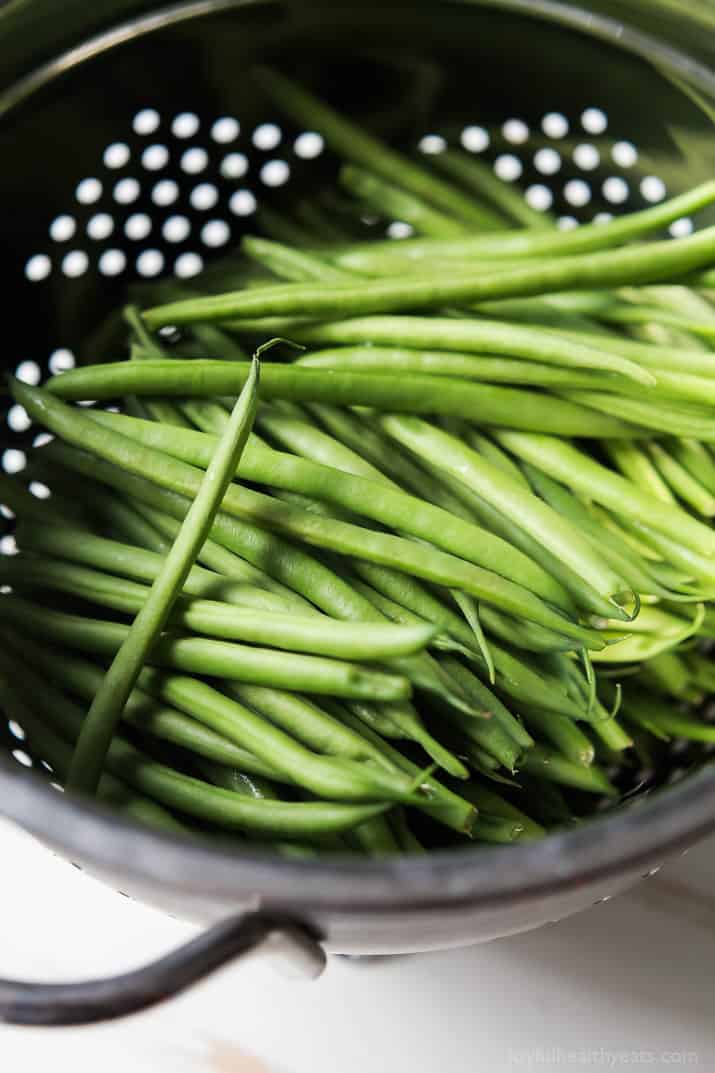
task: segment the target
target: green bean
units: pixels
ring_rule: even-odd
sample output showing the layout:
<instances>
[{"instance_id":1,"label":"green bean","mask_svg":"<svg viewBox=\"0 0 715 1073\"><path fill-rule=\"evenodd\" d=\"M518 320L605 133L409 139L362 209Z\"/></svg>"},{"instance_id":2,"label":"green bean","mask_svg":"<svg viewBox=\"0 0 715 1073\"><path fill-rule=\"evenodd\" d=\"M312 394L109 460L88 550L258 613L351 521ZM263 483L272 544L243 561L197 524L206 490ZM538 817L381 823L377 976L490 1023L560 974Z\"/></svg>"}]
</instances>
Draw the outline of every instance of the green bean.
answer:
<instances>
[{"instance_id":1,"label":"green bean","mask_svg":"<svg viewBox=\"0 0 715 1073\"><path fill-rule=\"evenodd\" d=\"M639 679L646 684L648 688L682 699L693 699L689 696L692 684L692 672L689 666L676 652L666 651L649 660L640 670Z\"/></svg>"},{"instance_id":2,"label":"green bean","mask_svg":"<svg viewBox=\"0 0 715 1073\"><path fill-rule=\"evenodd\" d=\"M678 498L698 514L704 517L715 517L715 496L708 492L699 481L658 443L653 442L648 444L648 450L658 471Z\"/></svg>"},{"instance_id":3,"label":"green bean","mask_svg":"<svg viewBox=\"0 0 715 1073\"><path fill-rule=\"evenodd\" d=\"M435 154L431 159L437 169L442 171L478 196L483 197L505 217L524 227L537 230L553 228L553 222L547 214L531 208L524 198L522 191L513 189L509 184L496 177L493 170L489 165L474 157L460 151L448 150Z\"/></svg>"},{"instance_id":4,"label":"green bean","mask_svg":"<svg viewBox=\"0 0 715 1073\"><path fill-rule=\"evenodd\" d=\"M342 156L358 164L365 164L379 175L469 223L481 226L488 217L471 199L388 146L362 128L340 115L306 89L272 69L261 68L254 72L254 77L270 98L289 115L310 129L320 130L329 146Z\"/></svg>"},{"instance_id":5,"label":"green bean","mask_svg":"<svg viewBox=\"0 0 715 1073\"><path fill-rule=\"evenodd\" d=\"M653 528L634 519L621 516L622 525L637 536L648 547L687 574L687 576L707 585L710 592L715 582L715 569L711 556L698 553L673 536L667 536Z\"/></svg>"},{"instance_id":6,"label":"green bean","mask_svg":"<svg viewBox=\"0 0 715 1073\"><path fill-rule=\"evenodd\" d=\"M538 494L556 510L570 519L623 577L627 578L632 588L639 593L651 593L663 597L671 597L676 594L671 593L652 576L652 564L647 561L612 529L600 522L576 496L546 474L527 463L523 463L523 468L534 490Z\"/></svg>"},{"instance_id":7,"label":"green bean","mask_svg":"<svg viewBox=\"0 0 715 1073\"><path fill-rule=\"evenodd\" d=\"M369 600L379 610L391 621L407 624L425 623L426 622L413 612L397 603L356 578L351 579L353 586ZM452 637L446 632L438 632L434 637L429 647L434 650L470 655L471 651Z\"/></svg>"},{"instance_id":8,"label":"green bean","mask_svg":"<svg viewBox=\"0 0 715 1073\"><path fill-rule=\"evenodd\" d=\"M292 281L314 280L342 280L351 278L352 274L336 267L324 260L295 247L249 235L242 238L241 250L250 258L256 261L280 278Z\"/></svg>"},{"instance_id":9,"label":"green bean","mask_svg":"<svg viewBox=\"0 0 715 1073\"><path fill-rule=\"evenodd\" d=\"M570 760L551 750L538 746L528 752L523 762L523 767L526 772L544 780L609 797L618 797L618 792L605 775L595 764L585 767Z\"/></svg>"},{"instance_id":10,"label":"green bean","mask_svg":"<svg viewBox=\"0 0 715 1073\"><path fill-rule=\"evenodd\" d=\"M457 732L459 743L455 748L458 753L463 753L462 743L468 743L468 747L475 747L492 761L496 761L496 768L502 766L512 774L517 770L525 749L513 739L496 719L484 719L476 720L463 717L454 712L444 709L441 713ZM471 748L468 748L468 759L471 754Z\"/></svg>"},{"instance_id":11,"label":"green bean","mask_svg":"<svg viewBox=\"0 0 715 1073\"><path fill-rule=\"evenodd\" d=\"M572 611L578 606L590 609L598 614L611 614L611 607L604 604L602 598L584 579L553 553L516 521L507 517L465 483L446 470L422 459L424 465L467 505L472 515L478 522L537 562L559 585L566 595Z\"/></svg>"},{"instance_id":12,"label":"green bean","mask_svg":"<svg viewBox=\"0 0 715 1073\"><path fill-rule=\"evenodd\" d=\"M519 821L523 828L521 840L542 838L546 832L542 826L511 803L496 793L491 789L475 782L470 782L469 786L464 786L464 793L477 807L482 808L489 814Z\"/></svg>"},{"instance_id":13,"label":"green bean","mask_svg":"<svg viewBox=\"0 0 715 1073\"><path fill-rule=\"evenodd\" d=\"M613 394L585 391L574 393L562 390L557 393L568 400L577 400L585 406L605 414L613 414L627 421L637 422L645 429L655 430L659 434L666 433L671 435L691 437L715 443L715 424L710 411L704 406L690 405L676 406L669 402L627 397Z\"/></svg>"},{"instance_id":14,"label":"green bean","mask_svg":"<svg viewBox=\"0 0 715 1073\"><path fill-rule=\"evenodd\" d=\"M364 853L371 857L381 857L395 855L401 852L402 847L394 835L391 824L386 816L378 816L352 829L348 836L351 843Z\"/></svg>"},{"instance_id":15,"label":"green bean","mask_svg":"<svg viewBox=\"0 0 715 1073\"><path fill-rule=\"evenodd\" d=\"M135 619L123 637L105 677L91 704L78 738L67 780L68 788L92 793L96 791L111 738L142 667L151 654L196 556L208 534L226 488L236 467L250 430L257 401L258 365L256 361L232 416L229 428L218 446L180 532Z\"/></svg>"},{"instance_id":16,"label":"green bean","mask_svg":"<svg viewBox=\"0 0 715 1073\"><path fill-rule=\"evenodd\" d=\"M299 247L308 247L315 241L315 237L307 227L302 226L289 216L278 211L273 207L262 204L257 213L257 220L262 230L273 239L277 241Z\"/></svg>"},{"instance_id":17,"label":"green bean","mask_svg":"<svg viewBox=\"0 0 715 1073\"><path fill-rule=\"evenodd\" d=\"M481 611L481 618L487 631L511 646L534 652L564 652L573 651L573 641L552 631L498 612L495 608L484 606Z\"/></svg>"},{"instance_id":18,"label":"green bean","mask_svg":"<svg viewBox=\"0 0 715 1073\"><path fill-rule=\"evenodd\" d=\"M396 243L392 242L372 243L353 247L338 253L335 259L339 265L361 271L403 271L408 263L433 263L441 258L485 258L501 259L549 256L562 258L566 255L593 253L611 248L660 230L680 217L708 206L715 198L715 183L709 181L690 191L651 208L619 217L605 224L592 223L567 232L554 230L537 233L530 229L444 241L424 239L411 239Z\"/></svg>"},{"instance_id":19,"label":"green bean","mask_svg":"<svg viewBox=\"0 0 715 1073\"><path fill-rule=\"evenodd\" d=\"M621 335L613 336L584 331L575 331L554 326L551 330L563 338L597 346L612 353L620 354L654 371L659 378L664 370L669 370L683 375L700 374L701 379L711 376L715 370L715 354L708 352L699 353L683 347L656 345L625 338Z\"/></svg>"},{"instance_id":20,"label":"green bean","mask_svg":"<svg viewBox=\"0 0 715 1073\"><path fill-rule=\"evenodd\" d=\"M511 477L455 438L416 418L396 417L382 418L382 426L401 443L439 466L466 483L494 507L519 524L588 583L609 603L618 601L627 588L626 583L596 555L592 547L569 521L559 515Z\"/></svg>"},{"instance_id":21,"label":"green bean","mask_svg":"<svg viewBox=\"0 0 715 1073\"><path fill-rule=\"evenodd\" d=\"M656 384L656 377L636 362L625 359L600 347L595 340L583 345L570 336L567 343L558 333L532 325L522 326L499 320L409 316L361 317L298 328L297 332L304 343L367 343L412 349L427 353L427 366L433 373L440 360L427 349L431 347L436 351L456 351L461 360L452 368L470 371L476 364L470 365L465 355L477 355L481 361L486 355L522 359L582 371L597 371L617 373L636 382L648 385ZM298 360L298 366L317 364L312 355ZM449 364L450 354L442 354L443 360ZM413 359L413 371L419 371Z\"/></svg>"},{"instance_id":22,"label":"green bean","mask_svg":"<svg viewBox=\"0 0 715 1073\"><path fill-rule=\"evenodd\" d=\"M333 571L298 547L262 530L220 512L215 521L212 536L226 546L238 552L301 594L318 608L335 618L372 621L382 618L369 601L357 593ZM190 501L185 497L161 488L116 466L93 457L73 448L54 443L44 450L72 471L97 478L144 503L156 504L179 520L184 517Z\"/></svg>"},{"instance_id":23,"label":"green bean","mask_svg":"<svg viewBox=\"0 0 715 1073\"><path fill-rule=\"evenodd\" d=\"M559 615L529 591L495 574L443 552L405 539L356 527L336 520L326 527L325 520L244 488L230 488L224 497L223 508L233 514L244 514L249 502L263 523L299 536L303 541L390 565L473 595L587 643L600 644L595 633ZM136 443L118 433L101 428L94 419L83 413L77 413L38 389L22 385L14 388L42 422L61 432L65 439L89 447L99 455L141 475L150 475L157 483L176 492L195 494L200 482L200 470Z\"/></svg>"},{"instance_id":24,"label":"green bean","mask_svg":"<svg viewBox=\"0 0 715 1073\"><path fill-rule=\"evenodd\" d=\"M384 482L354 474L347 478L342 470L272 450L253 437L245 448L237 475L246 480L278 487L320 499L437 545L451 554L508 577L539 595L556 603L560 601L560 591L542 569L500 539L396 488L386 487ZM181 431L115 414L97 414L94 419L106 427L191 465L205 467L212 453L216 439L204 433Z\"/></svg>"},{"instance_id":25,"label":"green bean","mask_svg":"<svg viewBox=\"0 0 715 1073\"><path fill-rule=\"evenodd\" d=\"M433 208L425 201L389 182L363 167L348 165L341 169L339 180L344 189L365 203L368 208L381 216L400 220L409 224L420 234L441 238L458 237L469 233L470 229L454 217Z\"/></svg>"},{"instance_id":26,"label":"green bean","mask_svg":"<svg viewBox=\"0 0 715 1073\"><path fill-rule=\"evenodd\" d=\"M698 480L711 495L715 495L715 462L705 446L696 440L682 438L669 443L669 449L678 462L694 477Z\"/></svg>"},{"instance_id":27,"label":"green bean","mask_svg":"<svg viewBox=\"0 0 715 1073\"><path fill-rule=\"evenodd\" d=\"M161 565L161 555L133 545L128 545L66 526L45 526L25 522L19 528L18 539L22 549L45 554L137 581L153 581ZM184 585L185 593L199 598L244 606L253 606L272 611L289 610L298 613L311 606L286 590L286 595L275 593L246 582L225 577L195 565L190 572Z\"/></svg>"},{"instance_id":28,"label":"green bean","mask_svg":"<svg viewBox=\"0 0 715 1073\"><path fill-rule=\"evenodd\" d=\"M571 445L547 436L536 436L510 432L496 434L497 440L511 452L582 494L628 518L648 526L705 556L715 555L715 534L710 529L678 507L663 503L641 490L635 485L584 454Z\"/></svg>"},{"instance_id":29,"label":"green bean","mask_svg":"<svg viewBox=\"0 0 715 1073\"><path fill-rule=\"evenodd\" d=\"M301 744L298 740L235 699L195 679L147 669L144 678L147 690L158 698L179 708L250 751L310 791L324 797L336 797L343 800L382 800L403 801L410 804L421 802L421 795L416 793L412 781L397 771L343 757L318 755Z\"/></svg>"},{"instance_id":30,"label":"green bean","mask_svg":"<svg viewBox=\"0 0 715 1073\"><path fill-rule=\"evenodd\" d=\"M157 642L150 655L150 662L188 672L274 686L291 690L383 701L406 699L410 694L409 682L403 677L344 661L279 651L196 637L166 635ZM86 652L106 656L114 656L129 632L129 627L119 623L88 618L37 607L15 597L8 596L0 602L0 615L5 622L13 615L35 633Z\"/></svg>"},{"instance_id":31,"label":"green bean","mask_svg":"<svg viewBox=\"0 0 715 1073\"><path fill-rule=\"evenodd\" d=\"M421 651L436 633L436 629L426 624L417 626L397 626L385 623L347 623L321 616L299 616L284 607L265 609L262 605L262 590L254 590L258 598L252 601L250 592L245 594L247 607L213 600L180 597L168 621L172 626L223 640L247 641L292 652L302 652L353 660L388 660ZM20 557L0 561L0 578L5 584L57 590L132 615L138 613L148 597L149 587L83 567L55 561Z\"/></svg>"},{"instance_id":32,"label":"green bean","mask_svg":"<svg viewBox=\"0 0 715 1073\"><path fill-rule=\"evenodd\" d=\"M363 373L317 370L292 366L266 365L262 373L262 397L266 399L282 398L300 402L321 402L339 405L366 405L397 412L440 413L465 417L485 424L537 431L548 429L556 434L599 437L632 436L637 432L632 426L569 401L493 385L485 385L445 377L438 380L432 376L373 376ZM211 397L236 393L245 381L247 367L239 362L173 361L120 362L72 370L48 381L48 390L60 398L74 400L90 397L111 398L129 391L150 394L160 390L167 396Z\"/></svg>"},{"instance_id":33,"label":"green bean","mask_svg":"<svg viewBox=\"0 0 715 1073\"><path fill-rule=\"evenodd\" d=\"M560 291L606 288L672 279L712 265L715 228L707 228L689 237L650 243L644 246L594 252L586 258L582 255L557 257L551 260L526 262L521 266L493 271L473 270L452 276L449 272L370 279L352 283L298 282L257 289L250 289L163 305L144 311L144 319L149 327L198 322L226 322L244 317L305 316L320 318L385 313L476 303L490 299L536 295Z\"/></svg>"},{"instance_id":34,"label":"green bean","mask_svg":"<svg viewBox=\"0 0 715 1073\"><path fill-rule=\"evenodd\" d=\"M490 713L494 723L499 725L522 750L530 748L534 743L533 739L520 721L507 709L503 703L480 679L461 663L452 657L443 660L444 666L466 692L476 706ZM504 667L501 657L503 653L499 652L500 670ZM507 662L507 673L511 669L509 660ZM511 657L511 663L517 662Z\"/></svg>"},{"instance_id":35,"label":"green bean","mask_svg":"<svg viewBox=\"0 0 715 1073\"><path fill-rule=\"evenodd\" d=\"M573 763L587 768L593 763L595 755L593 744L573 720L552 712L545 712L537 708L525 706L523 713L527 725L553 744L564 757Z\"/></svg>"},{"instance_id":36,"label":"green bean","mask_svg":"<svg viewBox=\"0 0 715 1073\"><path fill-rule=\"evenodd\" d=\"M72 748L28 708L25 702L6 681L0 682L0 695L5 713L21 725L25 733L27 742L34 755L50 765L55 779L63 783L71 761ZM175 834L188 834L187 826L174 817L167 809L149 798L134 793L126 783L106 772L102 776L97 789L98 799L127 816L153 828Z\"/></svg>"},{"instance_id":37,"label":"green bean","mask_svg":"<svg viewBox=\"0 0 715 1073\"><path fill-rule=\"evenodd\" d=\"M337 720L325 710L306 698L268 687L234 682L225 684L226 691L233 697L269 720L317 752L354 759L370 759L384 766L393 767L385 759L381 751L360 735Z\"/></svg>"},{"instance_id":38,"label":"green bean","mask_svg":"<svg viewBox=\"0 0 715 1073\"><path fill-rule=\"evenodd\" d=\"M236 766L255 775L272 777L291 782L271 765L174 708L160 703L140 688L134 687L122 716L123 721L141 732L162 741L177 745L195 755L223 765ZM60 687L83 701L91 702L102 680L104 670L95 664L63 649L50 648L26 637L2 629L1 636L10 649L31 662L36 672L41 670ZM42 690L33 689L32 681L23 679L23 688L31 700L42 703Z\"/></svg>"},{"instance_id":39,"label":"green bean","mask_svg":"<svg viewBox=\"0 0 715 1073\"><path fill-rule=\"evenodd\" d=\"M639 443L627 443L617 444L606 442L604 448L610 459L625 477L640 486L642 490L667 503L676 504L675 497L652 461Z\"/></svg>"},{"instance_id":40,"label":"green bean","mask_svg":"<svg viewBox=\"0 0 715 1073\"><path fill-rule=\"evenodd\" d=\"M521 839L525 829L520 820L501 816L491 816L485 812L481 812L474 826L473 837L477 841L498 844L510 844Z\"/></svg>"},{"instance_id":41,"label":"green bean","mask_svg":"<svg viewBox=\"0 0 715 1073\"><path fill-rule=\"evenodd\" d=\"M536 362L481 356L475 353L462 353L450 351L435 351L363 345L319 350L299 360L298 364L303 367L377 373L381 374L430 375L440 377L456 377L488 383L527 384L542 387L621 391L622 380L609 374L601 376L589 370L584 371Z\"/></svg>"},{"instance_id":42,"label":"green bean","mask_svg":"<svg viewBox=\"0 0 715 1073\"><path fill-rule=\"evenodd\" d=\"M226 829L244 829L290 838L346 830L384 811L387 806L383 803L370 805L349 805L330 802L279 802L247 799L230 791L224 791L151 760L116 734L107 754L108 769L115 775L162 804L186 814L204 819ZM73 741L83 724L84 710L73 705L37 676L35 701L43 716L66 740ZM30 670L16 651L16 663L22 670L23 682L29 677ZM346 781L349 776L341 770L341 774Z\"/></svg>"},{"instance_id":43,"label":"green bean","mask_svg":"<svg viewBox=\"0 0 715 1073\"><path fill-rule=\"evenodd\" d=\"M329 406L315 404L307 407L311 415L315 416L335 438L350 448L386 477L405 489L466 520L472 521L473 517L458 500L425 470L414 462L392 441L371 422L358 414Z\"/></svg>"}]
</instances>

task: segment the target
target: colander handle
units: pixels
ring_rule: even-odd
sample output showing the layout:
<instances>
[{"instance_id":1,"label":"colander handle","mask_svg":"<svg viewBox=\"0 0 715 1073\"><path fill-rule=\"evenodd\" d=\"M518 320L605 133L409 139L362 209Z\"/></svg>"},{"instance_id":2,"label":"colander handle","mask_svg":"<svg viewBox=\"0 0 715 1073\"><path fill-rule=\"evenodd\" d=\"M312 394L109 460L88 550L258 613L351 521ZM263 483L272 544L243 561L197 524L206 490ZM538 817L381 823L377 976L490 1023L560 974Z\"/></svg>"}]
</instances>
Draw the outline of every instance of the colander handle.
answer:
<instances>
[{"instance_id":1,"label":"colander handle","mask_svg":"<svg viewBox=\"0 0 715 1073\"><path fill-rule=\"evenodd\" d=\"M153 1006L180 993L222 966L261 947L281 957L292 974L313 979L321 974L325 966L326 956L314 933L304 924L255 912L228 919L214 926L179 948L144 967L118 976L68 984L47 984L0 979L0 1023L41 1026L61 1026L86 1024L117 1019Z\"/></svg>"}]
</instances>

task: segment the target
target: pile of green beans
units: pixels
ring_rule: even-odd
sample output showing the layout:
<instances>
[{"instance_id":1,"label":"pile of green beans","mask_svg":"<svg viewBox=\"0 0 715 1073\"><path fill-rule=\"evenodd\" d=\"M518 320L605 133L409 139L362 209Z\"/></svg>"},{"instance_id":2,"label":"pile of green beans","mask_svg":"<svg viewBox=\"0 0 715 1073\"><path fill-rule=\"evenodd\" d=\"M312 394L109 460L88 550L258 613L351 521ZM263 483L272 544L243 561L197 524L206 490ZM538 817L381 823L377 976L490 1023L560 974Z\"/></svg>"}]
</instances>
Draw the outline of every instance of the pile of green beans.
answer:
<instances>
[{"instance_id":1,"label":"pile of green beans","mask_svg":"<svg viewBox=\"0 0 715 1073\"><path fill-rule=\"evenodd\" d=\"M431 159L396 151L274 70L255 74L263 92L301 128L320 130L341 165L335 182L288 212L267 206L257 216L265 234L245 236L241 249L187 283L155 282L132 287L131 303L92 339L123 339L99 361L53 377L41 387L11 380L12 399L51 436L29 451L26 471L0 478L0 503L14 516L19 553L0 560L0 699L33 753L70 790L94 795L140 822L186 837L222 836L289 855L414 853L474 841L512 844L572 824L668 776L671 740L710 745L715 729L702 714L715 680L705 647L715 636L715 306L708 273L715 269L715 227L702 227L687 238L663 239L664 227L715 204L714 181L618 220L563 232L467 153L451 148ZM367 238L364 218L409 224L415 236L401 241Z\"/></svg>"}]
</instances>

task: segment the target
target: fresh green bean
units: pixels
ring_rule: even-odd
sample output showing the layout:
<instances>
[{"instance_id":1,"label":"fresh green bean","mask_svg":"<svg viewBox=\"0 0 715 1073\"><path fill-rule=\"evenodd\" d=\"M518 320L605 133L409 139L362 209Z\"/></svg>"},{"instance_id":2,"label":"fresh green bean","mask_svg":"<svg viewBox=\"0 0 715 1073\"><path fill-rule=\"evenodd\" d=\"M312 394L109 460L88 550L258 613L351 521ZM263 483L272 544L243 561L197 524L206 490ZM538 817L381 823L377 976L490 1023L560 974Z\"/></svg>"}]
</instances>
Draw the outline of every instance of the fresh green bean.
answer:
<instances>
[{"instance_id":1,"label":"fresh green bean","mask_svg":"<svg viewBox=\"0 0 715 1073\"><path fill-rule=\"evenodd\" d=\"M360 760L372 760L391 769L393 765L386 761L381 751L377 749L366 739L345 725L309 699L268 687L232 682L225 684L226 691L233 697L299 740L305 745L320 753Z\"/></svg>"},{"instance_id":2,"label":"fresh green bean","mask_svg":"<svg viewBox=\"0 0 715 1073\"><path fill-rule=\"evenodd\" d=\"M555 434L598 437L622 436L631 437L638 432L635 427L570 401L494 385L485 385L452 378L415 375L409 378L387 374L375 377L365 373L318 370L293 366L267 365L262 372L262 397L268 399L282 398L302 402L373 406L395 412L448 414L467 418L483 424L536 431L547 429ZM247 367L240 362L172 361L134 363L128 362L76 369L48 381L48 391L62 399L110 398L130 392L152 394L160 390L167 396L211 397L236 393L245 382Z\"/></svg>"},{"instance_id":3,"label":"fresh green bean","mask_svg":"<svg viewBox=\"0 0 715 1073\"><path fill-rule=\"evenodd\" d=\"M388 660L421 651L438 631L429 625L405 626L377 623L366 624L342 622L322 616L299 616L284 607L264 609L261 590L253 590L259 598L251 601L251 593L245 593L247 607L213 600L180 597L168 621L171 626L214 638L249 642L275 648L352 660ZM97 604L132 615L137 614L146 601L149 587L83 567L51 560L14 557L0 562L0 580L8 585L62 591Z\"/></svg>"},{"instance_id":4,"label":"fresh green bean","mask_svg":"<svg viewBox=\"0 0 715 1073\"><path fill-rule=\"evenodd\" d=\"M225 829L246 829L287 838L346 830L384 811L386 804L360 805L337 804L330 802L280 802L250 799L229 791L222 790L151 760L119 736L114 735L106 758L110 772L170 809L207 820ZM84 711L66 701L60 704L61 694L40 680L37 695L42 697L40 708L43 716L66 740L73 741L79 733L84 719ZM16 662L22 669L23 681L28 676L29 668L18 656Z\"/></svg>"},{"instance_id":5,"label":"fresh green bean","mask_svg":"<svg viewBox=\"0 0 715 1073\"><path fill-rule=\"evenodd\" d=\"M698 514L706 518L715 516L715 497L704 488L702 484L663 447L658 443L653 442L648 444L648 450L658 471L678 498Z\"/></svg>"},{"instance_id":6,"label":"fresh green bean","mask_svg":"<svg viewBox=\"0 0 715 1073\"><path fill-rule=\"evenodd\" d=\"M300 692L309 692L386 702L405 699L411 694L407 678L344 661L255 647L191 636L175 636L168 633L157 642L150 655L151 662L192 673L274 686ZM129 627L120 623L88 618L38 607L18 598L9 596L0 602L0 615L5 622L14 614L18 623L24 623L29 631L92 654L114 656L129 632Z\"/></svg>"},{"instance_id":7,"label":"fresh green bean","mask_svg":"<svg viewBox=\"0 0 715 1073\"><path fill-rule=\"evenodd\" d=\"M5 713L23 727L27 743L34 755L50 765L55 779L64 782L71 761L72 751L71 745L58 736L43 720L35 715L7 681L3 680L0 684L0 695ZM189 834L187 826L174 817L170 811L148 797L134 793L128 785L105 771L97 788L97 796L99 800L129 817L156 829L175 834Z\"/></svg>"},{"instance_id":8,"label":"fresh green bean","mask_svg":"<svg viewBox=\"0 0 715 1073\"><path fill-rule=\"evenodd\" d=\"M585 767L589 766L594 762L595 752L592 742L573 720L552 712L545 712L537 708L525 706L523 712L526 723L532 730L553 744L564 757L573 763Z\"/></svg>"},{"instance_id":9,"label":"fresh green bean","mask_svg":"<svg viewBox=\"0 0 715 1073\"><path fill-rule=\"evenodd\" d=\"M468 259L472 257L502 259L550 256L561 258L567 255L593 253L615 247L660 230L680 217L708 206L715 198L715 183L709 181L688 192L650 208L614 219L606 224L592 223L567 232L554 230L537 233L532 229L452 240L409 239L399 243L387 242L358 245L338 253L335 258L336 264L361 271L403 271L408 263L433 263L441 258Z\"/></svg>"}]
</instances>

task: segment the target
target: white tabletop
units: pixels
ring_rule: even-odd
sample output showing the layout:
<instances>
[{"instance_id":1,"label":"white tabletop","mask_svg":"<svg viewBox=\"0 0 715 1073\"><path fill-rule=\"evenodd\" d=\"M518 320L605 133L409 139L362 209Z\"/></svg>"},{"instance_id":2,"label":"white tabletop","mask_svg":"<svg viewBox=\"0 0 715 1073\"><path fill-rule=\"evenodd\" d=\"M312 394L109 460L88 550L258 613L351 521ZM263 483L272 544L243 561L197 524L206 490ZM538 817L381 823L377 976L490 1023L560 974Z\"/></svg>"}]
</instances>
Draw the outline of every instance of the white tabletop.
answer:
<instances>
[{"instance_id":1,"label":"white tabletop","mask_svg":"<svg viewBox=\"0 0 715 1073\"><path fill-rule=\"evenodd\" d=\"M634 1069L715 1069L715 1019L713 1015L713 955L715 951L715 839L677 859L633 892L540 931L461 951L364 962L332 961L325 976L315 984L286 982L260 961L229 968L176 1002L114 1025L62 1030L0 1028L0 1071L10 1073L73 1069L75 1073L496 1073ZM0 824L2 887L0 923L0 974L58 980L112 972L136 966L188 937L195 929L130 901L91 880L12 827Z\"/></svg>"}]
</instances>

